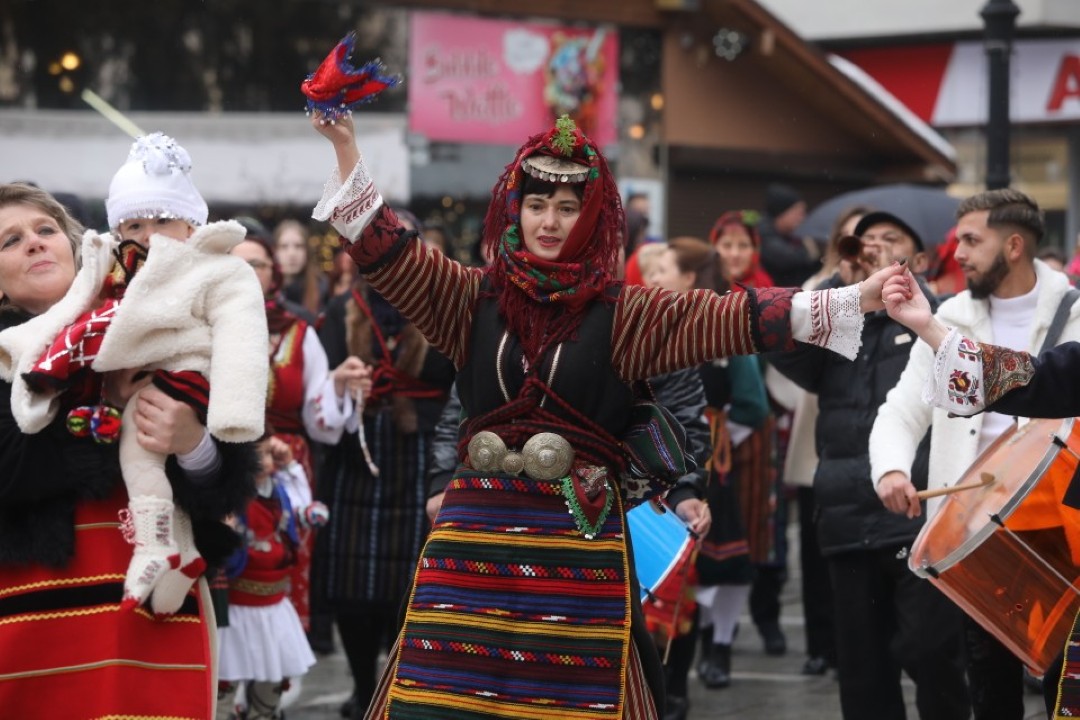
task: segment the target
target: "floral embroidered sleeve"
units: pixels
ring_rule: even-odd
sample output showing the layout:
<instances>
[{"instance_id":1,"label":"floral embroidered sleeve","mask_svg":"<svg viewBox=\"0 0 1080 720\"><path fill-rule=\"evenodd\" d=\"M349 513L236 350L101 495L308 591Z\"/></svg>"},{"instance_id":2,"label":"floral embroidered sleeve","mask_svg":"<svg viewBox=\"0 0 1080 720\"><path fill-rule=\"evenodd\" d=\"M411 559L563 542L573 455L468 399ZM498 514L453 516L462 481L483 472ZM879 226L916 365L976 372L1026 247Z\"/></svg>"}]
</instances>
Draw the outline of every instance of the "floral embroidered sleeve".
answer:
<instances>
[{"instance_id":1,"label":"floral embroidered sleeve","mask_svg":"<svg viewBox=\"0 0 1080 720\"><path fill-rule=\"evenodd\" d=\"M861 343L863 316L860 311L858 286L804 293L794 289L766 288L722 295L706 290L677 293L626 285L620 296L613 327L613 367L624 381L633 381L695 365L719 357L793 349L796 340L822 346L853 360Z\"/></svg>"},{"instance_id":2,"label":"floral embroidered sleeve","mask_svg":"<svg viewBox=\"0 0 1080 720\"><path fill-rule=\"evenodd\" d=\"M337 170L333 171L320 201L313 212L314 219L329 220L345 240L347 251L371 285L415 325L432 344L458 367L464 363L472 318L471 314L479 289L482 273L479 269L466 267L422 243L415 232L406 230L392 210L384 203L361 160L344 183L340 182Z\"/></svg>"},{"instance_id":3,"label":"floral embroidered sleeve","mask_svg":"<svg viewBox=\"0 0 1080 720\"><path fill-rule=\"evenodd\" d=\"M935 356L933 372L928 377L923 392L923 400L929 404L948 410L952 415L969 416L981 412L1000 400L1013 390L1028 385L1035 374L1035 363L1029 353L977 342L952 329L941 344ZM1024 412L1019 414L1034 416L1035 412Z\"/></svg>"}]
</instances>

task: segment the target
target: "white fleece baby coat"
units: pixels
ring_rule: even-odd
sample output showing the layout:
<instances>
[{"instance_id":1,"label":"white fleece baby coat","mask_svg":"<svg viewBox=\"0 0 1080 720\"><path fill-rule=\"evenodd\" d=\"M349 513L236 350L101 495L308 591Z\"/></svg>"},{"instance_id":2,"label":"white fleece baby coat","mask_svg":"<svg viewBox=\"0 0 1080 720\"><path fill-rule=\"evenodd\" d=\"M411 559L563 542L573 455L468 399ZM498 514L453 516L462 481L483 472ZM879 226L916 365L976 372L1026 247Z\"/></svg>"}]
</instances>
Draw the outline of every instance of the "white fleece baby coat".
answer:
<instances>
[{"instance_id":1,"label":"white fleece baby coat","mask_svg":"<svg viewBox=\"0 0 1080 720\"><path fill-rule=\"evenodd\" d=\"M213 436L225 442L255 441L263 432L268 381L268 333L262 289L254 272L244 260L228 253L245 238L246 230L236 221L221 221L198 228L190 238L182 242L159 234L152 236L147 260L130 282L91 368L99 372L137 368L197 371L209 379L210 392L207 427ZM31 392L22 378L66 326L99 303L99 294L113 264L114 238L88 230L82 241L82 266L66 296L45 313L0 333L0 376L12 382L12 411L22 431L32 433L44 428L54 418L58 405L55 394Z\"/></svg>"}]
</instances>

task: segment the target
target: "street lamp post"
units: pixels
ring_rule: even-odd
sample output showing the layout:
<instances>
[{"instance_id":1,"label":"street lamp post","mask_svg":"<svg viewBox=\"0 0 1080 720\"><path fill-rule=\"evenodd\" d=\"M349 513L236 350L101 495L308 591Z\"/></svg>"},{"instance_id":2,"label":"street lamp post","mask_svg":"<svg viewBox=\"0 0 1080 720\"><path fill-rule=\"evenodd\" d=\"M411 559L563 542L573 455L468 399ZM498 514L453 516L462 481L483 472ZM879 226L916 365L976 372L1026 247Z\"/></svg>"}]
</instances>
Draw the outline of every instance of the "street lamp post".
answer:
<instances>
[{"instance_id":1,"label":"street lamp post","mask_svg":"<svg viewBox=\"0 0 1080 720\"><path fill-rule=\"evenodd\" d=\"M1012 41L1015 29L1016 19L1020 12L1013 0L989 0L980 12L985 28L985 47L988 59L989 103L986 131L987 145L987 161L986 184L988 190L1007 187L1010 182L1009 162L1010 128L1010 81L1009 70Z\"/></svg>"}]
</instances>

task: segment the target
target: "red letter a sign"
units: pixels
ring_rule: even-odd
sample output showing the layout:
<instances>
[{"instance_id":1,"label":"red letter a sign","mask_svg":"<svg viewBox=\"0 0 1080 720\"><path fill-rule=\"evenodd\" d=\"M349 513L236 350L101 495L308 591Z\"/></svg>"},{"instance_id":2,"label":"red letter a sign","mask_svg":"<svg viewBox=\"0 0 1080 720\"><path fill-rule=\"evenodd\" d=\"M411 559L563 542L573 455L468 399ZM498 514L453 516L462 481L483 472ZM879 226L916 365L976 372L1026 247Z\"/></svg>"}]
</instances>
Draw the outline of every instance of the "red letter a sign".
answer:
<instances>
[{"instance_id":1,"label":"red letter a sign","mask_svg":"<svg viewBox=\"0 0 1080 720\"><path fill-rule=\"evenodd\" d=\"M1047 112L1055 112L1060 111L1065 100L1069 98L1075 98L1080 99L1080 56L1066 54L1063 58L1057 74L1047 106Z\"/></svg>"}]
</instances>

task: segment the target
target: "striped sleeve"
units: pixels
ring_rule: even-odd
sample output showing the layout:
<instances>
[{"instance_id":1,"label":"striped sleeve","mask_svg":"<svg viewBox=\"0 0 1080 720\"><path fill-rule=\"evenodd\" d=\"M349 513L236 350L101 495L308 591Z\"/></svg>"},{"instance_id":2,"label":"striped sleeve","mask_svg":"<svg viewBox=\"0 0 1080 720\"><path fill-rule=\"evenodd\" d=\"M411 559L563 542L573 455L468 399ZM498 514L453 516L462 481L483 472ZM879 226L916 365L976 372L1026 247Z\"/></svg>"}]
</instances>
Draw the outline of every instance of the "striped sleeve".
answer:
<instances>
[{"instance_id":1,"label":"striped sleeve","mask_svg":"<svg viewBox=\"0 0 1080 720\"><path fill-rule=\"evenodd\" d=\"M684 293L677 293L628 285L624 287L616 307L613 330L613 367L622 380L629 382L698 365L708 360L723 356L753 354L759 350L755 340L753 298L748 292L730 293L722 296L708 290L696 290Z\"/></svg>"},{"instance_id":2,"label":"striped sleeve","mask_svg":"<svg viewBox=\"0 0 1080 720\"><path fill-rule=\"evenodd\" d=\"M385 248L384 256L373 265L359 267L372 286L417 327L429 342L460 368L466 359L473 307L478 294L482 271L462 265L426 245L413 233L405 233L391 209L383 207L373 222L366 227L359 239L347 248L356 261L360 249Z\"/></svg>"}]
</instances>

